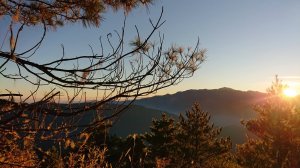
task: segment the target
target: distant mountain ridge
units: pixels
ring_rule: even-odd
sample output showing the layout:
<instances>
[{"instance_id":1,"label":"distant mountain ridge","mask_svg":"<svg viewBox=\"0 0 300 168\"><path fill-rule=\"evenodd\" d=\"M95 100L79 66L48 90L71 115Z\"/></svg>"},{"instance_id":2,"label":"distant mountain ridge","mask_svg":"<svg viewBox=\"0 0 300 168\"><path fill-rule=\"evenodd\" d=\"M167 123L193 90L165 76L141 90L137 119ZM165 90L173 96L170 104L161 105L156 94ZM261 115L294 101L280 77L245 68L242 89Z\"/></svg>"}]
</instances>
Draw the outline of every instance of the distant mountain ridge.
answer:
<instances>
[{"instance_id":1,"label":"distant mountain ridge","mask_svg":"<svg viewBox=\"0 0 300 168\"><path fill-rule=\"evenodd\" d=\"M146 121L147 119L149 124L149 119L143 118L150 115L143 112L150 113L155 112L157 117L158 112L154 111L166 112L177 116L181 113L184 114L187 109L191 108L192 104L196 102L199 102L203 110L207 112L211 115L211 123L214 123L215 125L223 128L222 136L230 136L234 144L244 143L246 136L246 130L240 122L242 120L248 120L257 116L253 109L253 106L260 103L266 98L267 94L255 91L243 91L231 89L231 88L224 87L219 89L208 89L190 90L178 92L174 94L169 94L161 96L157 96L136 100L134 104L140 106L147 108L147 112L142 110L138 112L146 114L135 115L137 120ZM117 135L121 133L117 130L121 127L113 129ZM119 125L126 125L126 121L123 120L123 123ZM138 128L140 124L136 124L137 128ZM143 131L148 129L142 128ZM129 109L128 113L132 113ZM133 112L137 114L137 111ZM133 115L129 116L133 117Z\"/></svg>"},{"instance_id":2,"label":"distant mountain ridge","mask_svg":"<svg viewBox=\"0 0 300 168\"><path fill-rule=\"evenodd\" d=\"M199 102L201 105L204 111L208 112L211 116L211 123L219 127L223 127L221 135L225 137L229 135L232 139L233 144L244 143L246 136L246 131L244 127L240 122L242 119L247 120L256 116L252 106L261 102L266 98L267 94L254 91L241 91L228 88L221 88L219 89L204 89L183 91L173 94L158 96L136 100L133 105L128 108L119 115L116 121L110 130L110 134L125 137L130 134L137 133L144 133L150 130L150 128L153 119L160 119L163 112L172 118L176 119L180 113L184 114L186 110L190 108L194 102ZM87 122L93 119L92 113L84 117L82 122ZM103 115L110 115L109 110ZM111 105L112 110L115 103Z\"/></svg>"},{"instance_id":3,"label":"distant mountain ridge","mask_svg":"<svg viewBox=\"0 0 300 168\"><path fill-rule=\"evenodd\" d=\"M199 102L204 110L208 112L213 115L217 115L221 114L232 115L241 117L249 114L250 111L252 111L252 106L258 103L266 97L265 93L254 91L241 91L232 89L230 88L225 87L218 89L208 89L190 90L178 92L174 94L169 94L161 96L156 96L148 98L141 99L136 101L135 104L150 108L168 112L174 114L184 113L194 102Z\"/></svg>"},{"instance_id":4,"label":"distant mountain ridge","mask_svg":"<svg viewBox=\"0 0 300 168\"><path fill-rule=\"evenodd\" d=\"M221 88L208 90L210 89L189 90L167 95L153 97L136 100L132 106L131 106L123 112L121 114L113 125L110 131L111 134L121 136L126 136L135 133L144 133L149 131L152 119L156 118L157 119L161 118L161 114L164 113L173 118L177 118L180 113L184 114L186 110L190 108L194 102L199 102L204 110L211 115L211 123L219 127L223 128L221 134L223 137L230 136L234 144L244 143L246 136L246 131L240 122L243 119L247 120L256 116L252 108L252 107L266 98L267 94L254 91L241 91L228 88Z\"/></svg>"}]
</instances>

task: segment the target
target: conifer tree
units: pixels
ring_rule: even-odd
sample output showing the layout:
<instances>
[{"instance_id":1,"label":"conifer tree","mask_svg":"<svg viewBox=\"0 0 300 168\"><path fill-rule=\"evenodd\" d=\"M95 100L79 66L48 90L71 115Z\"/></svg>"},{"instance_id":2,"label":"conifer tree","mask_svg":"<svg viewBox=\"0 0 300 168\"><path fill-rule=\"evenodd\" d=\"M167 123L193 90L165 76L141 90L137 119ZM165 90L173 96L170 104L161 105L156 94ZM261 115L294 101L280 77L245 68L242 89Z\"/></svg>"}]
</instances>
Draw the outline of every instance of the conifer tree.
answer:
<instances>
[{"instance_id":1,"label":"conifer tree","mask_svg":"<svg viewBox=\"0 0 300 168\"><path fill-rule=\"evenodd\" d=\"M300 167L300 111L296 106L295 101L293 101L289 98L284 97L282 93L285 87L277 77L272 87L268 89L269 97L266 101L256 107L255 110L258 114L258 118L243 122L248 130L255 135L255 138L249 138L247 142L238 146L238 150L237 155L238 155L240 164L245 167L265 167L280 168L284 167L289 168L295 168Z\"/></svg>"},{"instance_id":2,"label":"conifer tree","mask_svg":"<svg viewBox=\"0 0 300 168\"><path fill-rule=\"evenodd\" d=\"M192 108L186 112L185 116L180 116L178 122L174 122L174 120L163 115L161 120L154 120L151 128L151 132L145 135L146 139L150 145L149 149L151 154L156 157L156 162L163 160L170 167L204 167L213 164L208 164L209 162L215 160L219 156L228 152L231 148L231 143L230 139L218 138L218 136L220 133L221 129L215 128L213 124L210 124L210 116L205 112L201 109L199 104L194 104Z\"/></svg>"},{"instance_id":3,"label":"conifer tree","mask_svg":"<svg viewBox=\"0 0 300 168\"><path fill-rule=\"evenodd\" d=\"M174 150L175 150L175 146L176 136L175 136L177 129L174 119L170 118L166 114L162 114L162 118L159 120L154 120L152 121L152 125L150 128L150 133L146 133L144 136L146 140L149 144L150 151L150 155L154 165L156 161L162 160L168 161L170 160Z\"/></svg>"},{"instance_id":4,"label":"conifer tree","mask_svg":"<svg viewBox=\"0 0 300 168\"><path fill-rule=\"evenodd\" d=\"M220 135L221 129L219 128L215 128L213 124L210 124L210 118L209 114L205 112L201 109L199 104L195 103L191 109L186 112L185 116L180 115L179 120L179 129L177 135L177 139L178 147L176 153L175 164L180 167L204 167L211 159L228 152L231 148L231 142L229 138L218 138L219 133Z\"/></svg>"}]
</instances>

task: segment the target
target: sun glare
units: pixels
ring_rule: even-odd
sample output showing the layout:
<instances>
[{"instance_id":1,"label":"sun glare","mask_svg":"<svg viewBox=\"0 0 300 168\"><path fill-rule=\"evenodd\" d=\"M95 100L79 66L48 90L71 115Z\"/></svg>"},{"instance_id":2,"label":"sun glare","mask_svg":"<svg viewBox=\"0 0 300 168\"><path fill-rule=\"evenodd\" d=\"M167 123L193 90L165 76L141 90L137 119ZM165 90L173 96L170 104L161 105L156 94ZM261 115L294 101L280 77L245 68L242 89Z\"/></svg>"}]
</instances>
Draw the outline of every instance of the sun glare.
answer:
<instances>
[{"instance_id":1,"label":"sun glare","mask_svg":"<svg viewBox=\"0 0 300 168\"><path fill-rule=\"evenodd\" d=\"M286 97L294 97L298 95L298 93L295 89L289 88L288 88L283 91L283 92Z\"/></svg>"}]
</instances>

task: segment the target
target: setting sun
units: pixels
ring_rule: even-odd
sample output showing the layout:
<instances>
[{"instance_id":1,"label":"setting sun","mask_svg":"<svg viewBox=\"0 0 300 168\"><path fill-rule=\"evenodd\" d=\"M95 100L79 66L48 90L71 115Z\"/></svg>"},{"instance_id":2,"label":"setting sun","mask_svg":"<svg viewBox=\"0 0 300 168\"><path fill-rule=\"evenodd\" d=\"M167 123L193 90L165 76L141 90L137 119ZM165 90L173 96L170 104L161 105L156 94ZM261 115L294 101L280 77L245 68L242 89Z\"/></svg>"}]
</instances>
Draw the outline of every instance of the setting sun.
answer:
<instances>
[{"instance_id":1,"label":"setting sun","mask_svg":"<svg viewBox=\"0 0 300 168\"><path fill-rule=\"evenodd\" d=\"M283 91L283 92L285 96L290 97L294 97L298 95L298 93L295 89L289 88L288 88Z\"/></svg>"}]
</instances>

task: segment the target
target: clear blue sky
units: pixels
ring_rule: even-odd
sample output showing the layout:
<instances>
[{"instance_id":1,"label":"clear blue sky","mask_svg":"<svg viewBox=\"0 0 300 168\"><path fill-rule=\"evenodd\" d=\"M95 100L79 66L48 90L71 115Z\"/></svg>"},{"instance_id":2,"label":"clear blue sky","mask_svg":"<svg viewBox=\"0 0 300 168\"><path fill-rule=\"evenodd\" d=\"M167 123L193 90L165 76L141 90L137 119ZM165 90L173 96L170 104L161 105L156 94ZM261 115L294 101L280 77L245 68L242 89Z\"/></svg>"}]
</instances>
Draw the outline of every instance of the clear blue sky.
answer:
<instances>
[{"instance_id":1,"label":"clear blue sky","mask_svg":"<svg viewBox=\"0 0 300 168\"><path fill-rule=\"evenodd\" d=\"M147 32L150 28L148 21L149 16L154 19L158 17L162 6L164 7L164 18L166 22L160 31L165 34L165 47L167 48L172 44L176 44L184 46L194 46L199 36L202 47L207 49L207 60L195 74L192 78L186 80L180 84L166 89L158 94L172 93L183 90L193 89L229 87L241 90L254 90L263 91L270 86L276 73L286 82L293 81L296 87L299 87L300 75L300 0L228 0L224 1L216 0L156 0L154 5L149 7L149 11L144 8L139 8L130 13L127 18L127 25L136 24L140 29L141 33ZM67 55L78 55L90 53L88 43L97 48L98 42L98 37L113 31L115 29L119 30L124 18L121 12L114 12L110 11L103 16L105 17L100 28L84 28L80 25L68 25L53 32L49 32L44 43L39 52L39 57L34 57L44 61L51 60L55 55L61 56L61 51L60 44L64 44ZM28 31L23 37L23 42L24 46L36 37L39 31L36 28ZM129 26L127 37L134 37L134 27ZM8 86L10 82L6 81L0 84L2 89ZM1 33L6 29L5 25L0 23L0 29ZM9 88L19 87L17 83ZM0 34L1 43L4 35ZM4 81L3 76L0 81Z\"/></svg>"}]
</instances>

